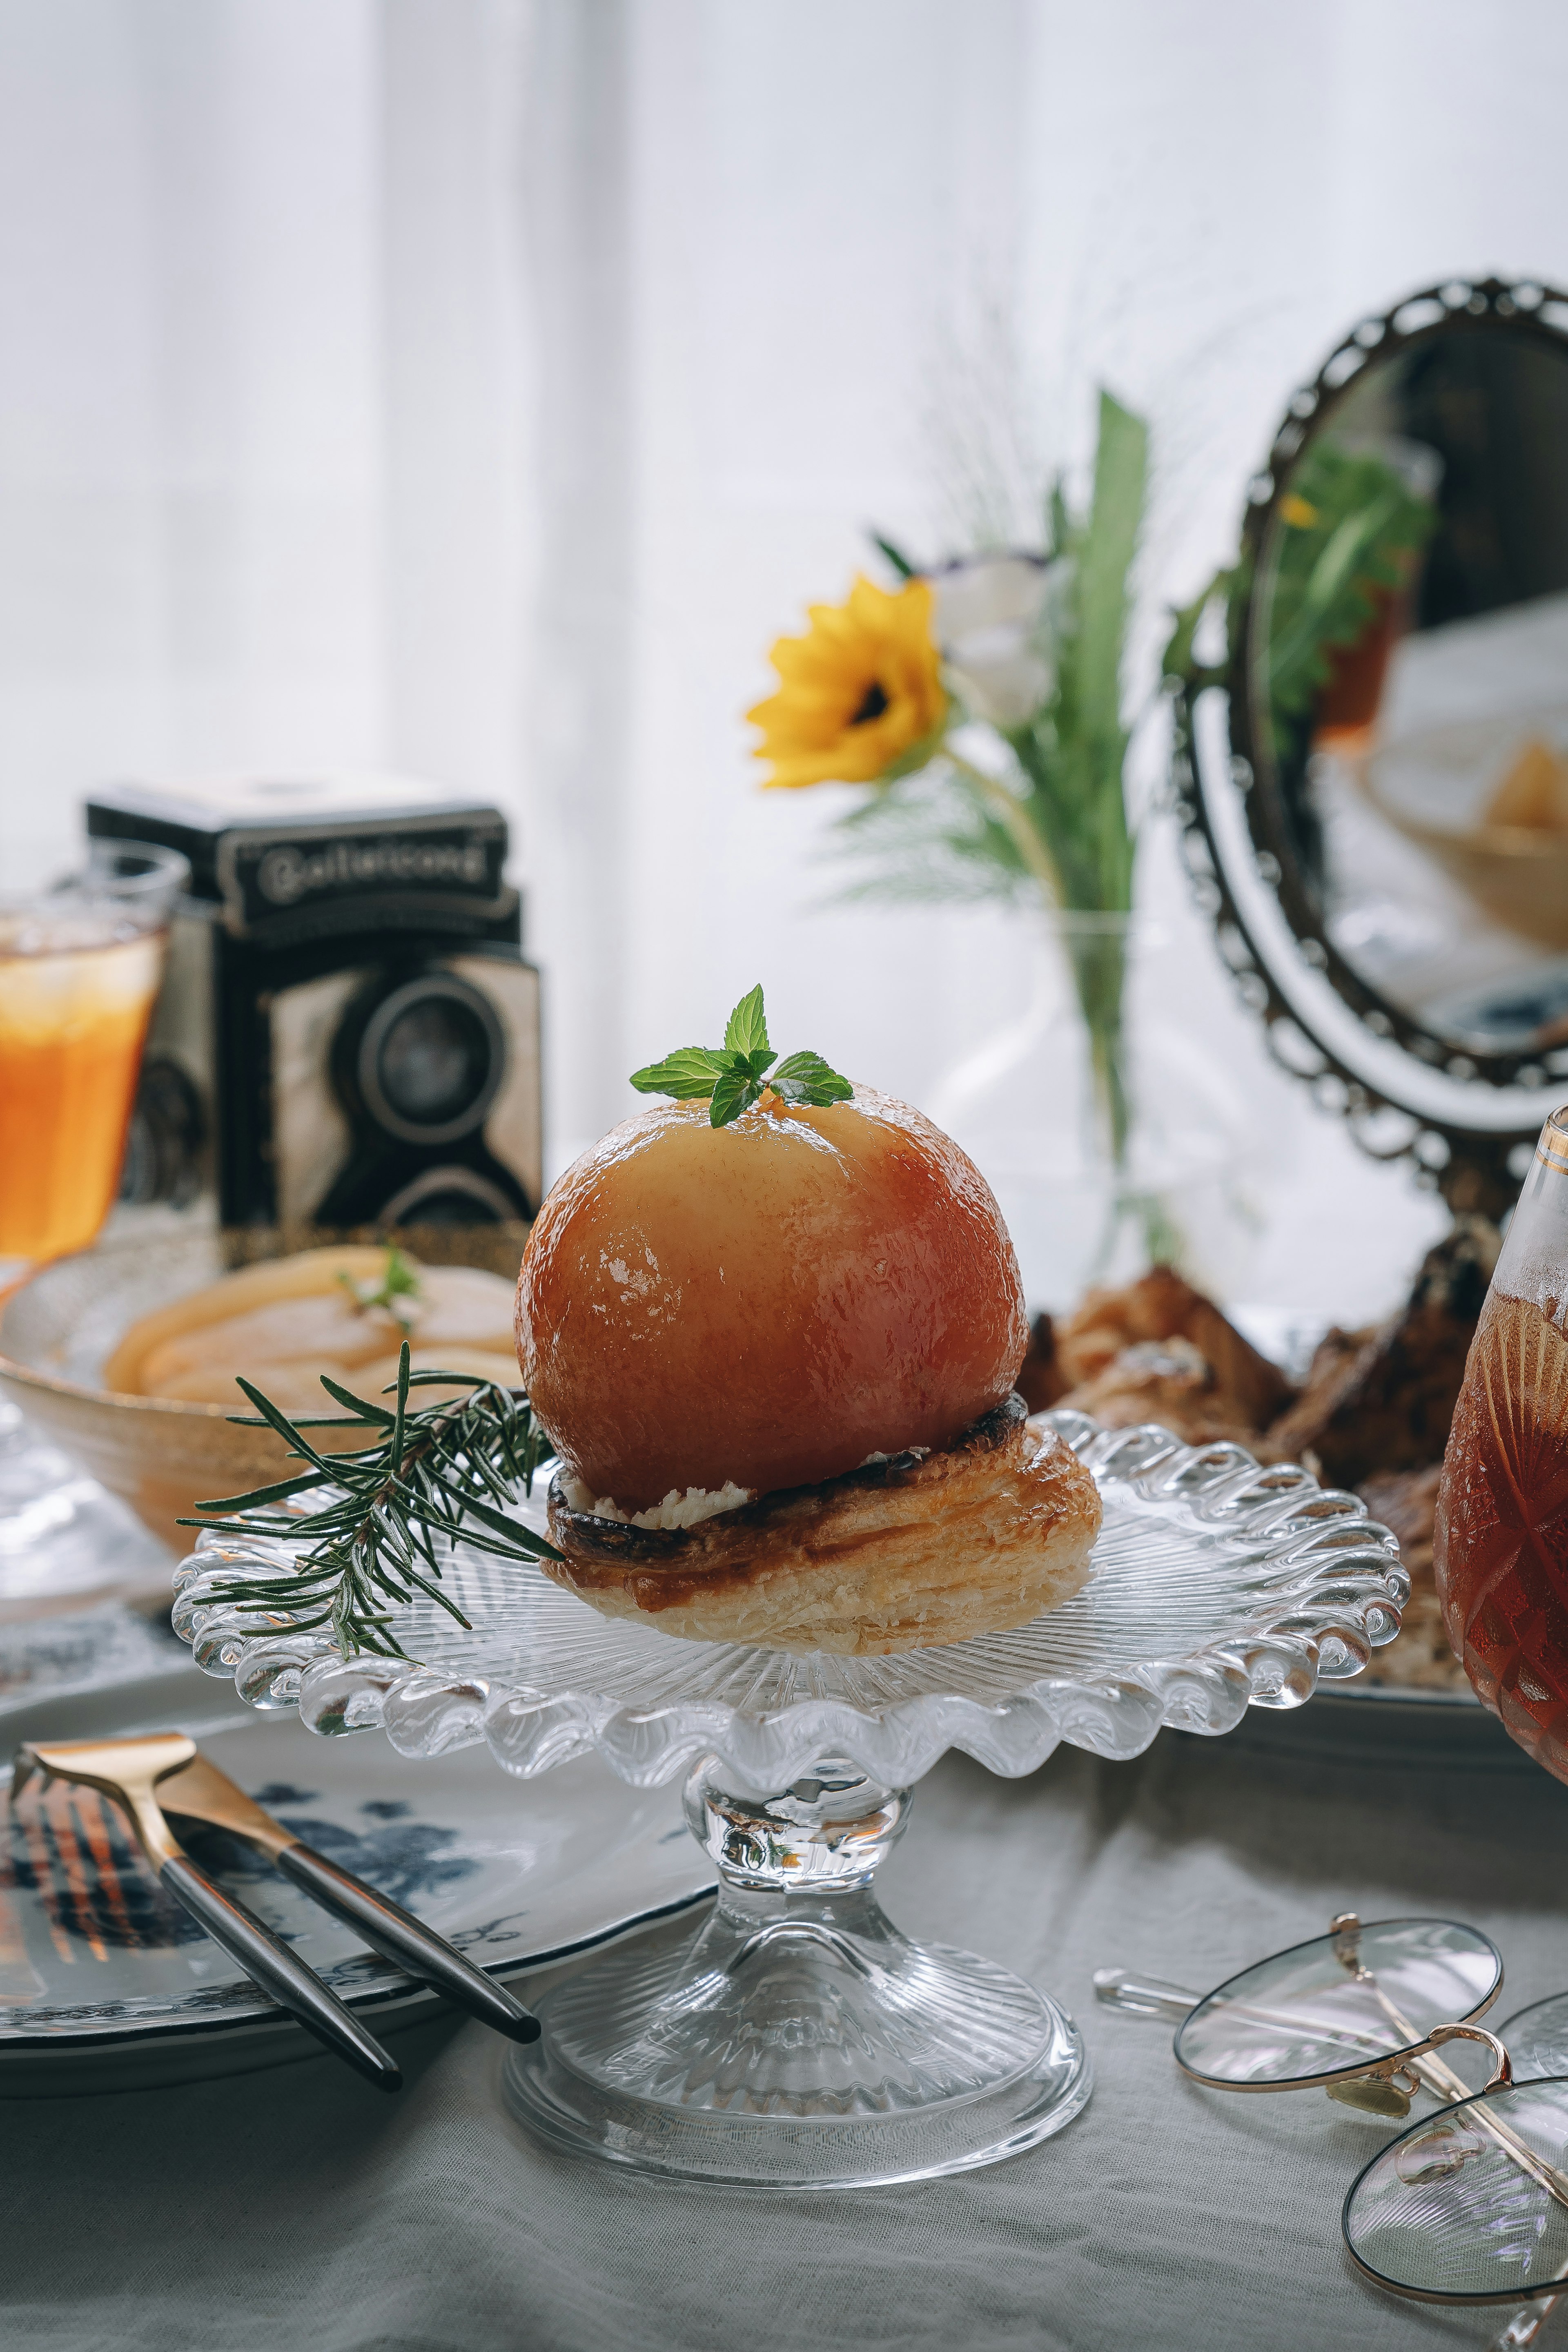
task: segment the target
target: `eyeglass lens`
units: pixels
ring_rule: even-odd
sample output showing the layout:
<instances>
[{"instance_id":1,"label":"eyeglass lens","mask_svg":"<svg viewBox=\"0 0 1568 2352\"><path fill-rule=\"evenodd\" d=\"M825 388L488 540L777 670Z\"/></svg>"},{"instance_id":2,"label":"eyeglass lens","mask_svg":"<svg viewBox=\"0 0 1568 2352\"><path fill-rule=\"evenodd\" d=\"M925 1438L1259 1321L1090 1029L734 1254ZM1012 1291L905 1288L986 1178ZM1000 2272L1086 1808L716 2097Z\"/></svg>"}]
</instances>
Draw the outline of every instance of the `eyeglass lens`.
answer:
<instances>
[{"instance_id":1,"label":"eyeglass lens","mask_svg":"<svg viewBox=\"0 0 1568 2352\"><path fill-rule=\"evenodd\" d=\"M1413 2126L1375 2157L1354 2182L1345 2200L1343 2225L1346 2242L1358 2262L1378 2283L1406 2294L1459 2300L1509 2302L1552 2291L1568 2275L1568 2079L1521 2083L1468 2100Z\"/></svg>"},{"instance_id":2,"label":"eyeglass lens","mask_svg":"<svg viewBox=\"0 0 1568 2352\"><path fill-rule=\"evenodd\" d=\"M1516 2081L1550 2076L1568 2076L1568 1994L1557 1994L1514 2014L1498 2030L1510 2053Z\"/></svg>"},{"instance_id":3,"label":"eyeglass lens","mask_svg":"<svg viewBox=\"0 0 1568 2352\"><path fill-rule=\"evenodd\" d=\"M1234 1978L1206 1997L1182 2023L1175 2039L1175 2054L1189 2074L1218 2085L1285 2088L1370 2064L1421 2040L1441 2023L1469 2021L1484 2009L1501 1985L1501 1962L1494 1946L1478 1931L1455 1922L1421 1918L1358 1925L1353 1934L1331 1934L1275 1956Z\"/></svg>"}]
</instances>

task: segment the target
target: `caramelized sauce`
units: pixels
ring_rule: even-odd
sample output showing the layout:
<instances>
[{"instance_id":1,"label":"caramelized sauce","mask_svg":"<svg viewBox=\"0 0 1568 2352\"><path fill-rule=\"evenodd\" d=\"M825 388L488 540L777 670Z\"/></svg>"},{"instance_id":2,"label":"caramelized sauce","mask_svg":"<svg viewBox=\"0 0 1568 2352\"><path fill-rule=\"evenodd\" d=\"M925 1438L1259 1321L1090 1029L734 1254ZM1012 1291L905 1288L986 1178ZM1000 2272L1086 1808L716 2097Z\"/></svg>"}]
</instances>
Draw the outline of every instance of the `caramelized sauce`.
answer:
<instances>
[{"instance_id":1,"label":"caramelized sauce","mask_svg":"<svg viewBox=\"0 0 1568 2352\"><path fill-rule=\"evenodd\" d=\"M1498 1713L1511 1736L1560 1780L1568 1780L1568 1339L1559 1323L1564 1306L1548 1300L1546 1307L1494 1292L1486 1303L1470 1353L1448 1450L1437 1507L1434 1554L1436 1578L1450 1642L1481 1698Z\"/></svg>"}]
</instances>

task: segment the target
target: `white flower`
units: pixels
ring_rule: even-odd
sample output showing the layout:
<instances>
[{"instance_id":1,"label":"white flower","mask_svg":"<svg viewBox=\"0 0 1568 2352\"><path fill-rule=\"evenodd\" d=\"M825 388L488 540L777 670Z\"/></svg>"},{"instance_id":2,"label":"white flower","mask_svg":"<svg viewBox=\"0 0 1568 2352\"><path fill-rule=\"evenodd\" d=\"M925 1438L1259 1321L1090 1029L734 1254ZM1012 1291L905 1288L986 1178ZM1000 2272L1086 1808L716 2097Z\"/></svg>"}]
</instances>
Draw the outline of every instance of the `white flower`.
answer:
<instances>
[{"instance_id":1,"label":"white flower","mask_svg":"<svg viewBox=\"0 0 1568 2352\"><path fill-rule=\"evenodd\" d=\"M1051 694L1055 673L1053 635L1068 565L1022 554L999 554L959 561L929 575L936 600L934 625L950 685L971 716L1005 730L1017 730L1033 719Z\"/></svg>"}]
</instances>

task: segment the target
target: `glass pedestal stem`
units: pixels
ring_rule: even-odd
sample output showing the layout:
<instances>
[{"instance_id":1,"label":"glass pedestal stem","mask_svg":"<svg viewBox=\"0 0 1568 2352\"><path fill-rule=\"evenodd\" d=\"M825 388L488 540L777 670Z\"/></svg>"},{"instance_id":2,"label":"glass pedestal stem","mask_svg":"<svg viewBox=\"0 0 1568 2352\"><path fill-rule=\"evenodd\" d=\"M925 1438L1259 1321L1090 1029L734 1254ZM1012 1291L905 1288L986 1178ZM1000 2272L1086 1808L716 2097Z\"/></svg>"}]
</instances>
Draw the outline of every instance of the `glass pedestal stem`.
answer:
<instances>
[{"instance_id":1,"label":"glass pedestal stem","mask_svg":"<svg viewBox=\"0 0 1568 2352\"><path fill-rule=\"evenodd\" d=\"M747 1794L709 1758L693 1771L685 1792L688 1824L720 1872L716 1906L695 1934L624 1948L557 1988L539 2003L544 2041L507 2059L507 2095L515 2114L553 2139L642 2169L758 2185L834 2186L925 2177L999 2160L1061 2128L1087 2102L1091 2073L1076 2031L1056 2004L1019 1978L972 1954L911 1942L882 1913L871 1879L907 1822L910 1792L876 1786L852 1764L830 1757L770 1797Z\"/></svg>"}]
</instances>

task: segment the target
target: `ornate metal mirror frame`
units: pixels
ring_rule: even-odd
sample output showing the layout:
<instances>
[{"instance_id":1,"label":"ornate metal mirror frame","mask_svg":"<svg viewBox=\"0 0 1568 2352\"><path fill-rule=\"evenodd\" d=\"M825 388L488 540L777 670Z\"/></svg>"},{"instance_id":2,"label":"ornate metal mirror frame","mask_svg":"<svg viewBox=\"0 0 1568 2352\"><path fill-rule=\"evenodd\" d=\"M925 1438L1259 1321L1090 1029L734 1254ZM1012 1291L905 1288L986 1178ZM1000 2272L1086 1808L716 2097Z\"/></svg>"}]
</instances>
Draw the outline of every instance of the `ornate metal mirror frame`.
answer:
<instances>
[{"instance_id":1,"label":"ornate metal mirror frame","mask_svg":"<svg viewBox=\"0 0 1568 2352\"><path fill-rule=\"evenodd\" d=\"M1249 592L1223 666L1191 665L1170 681L1175 703L1174 797L1187 868L1244 1002L1263 1019L1273 1057L1309 1085L1321 1107L1344 1115L1359 1144L1379 1160L1408 1158L1453 1208L1499 1216L1513 1201L1542 1118L1556 1096L1568 1098L1568 1055L1461 1053L1379 993L1334 949L1303 885L1277 793L1260 772L1249 687L1260 662L1258 594ZM1239 577L1256 583L1271 546L1293 464L1357 383L1365 364L1480 320L1493 332L1531 339L1568 362L1568 294L1538 282L1450 280L1408 296L1390 311L1360 321L1290 404L1263 469L1249 482Z\"/></svg>"}]
</instances>

